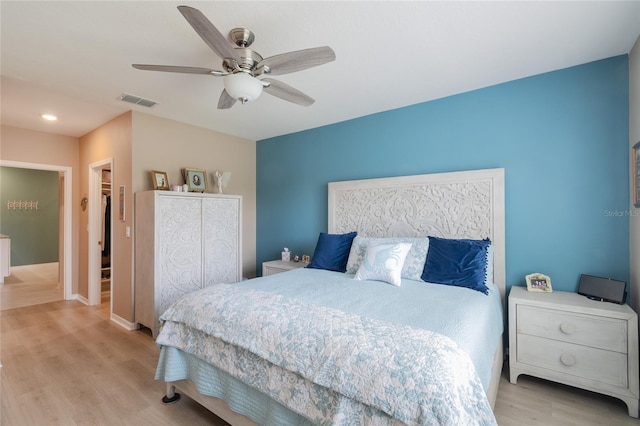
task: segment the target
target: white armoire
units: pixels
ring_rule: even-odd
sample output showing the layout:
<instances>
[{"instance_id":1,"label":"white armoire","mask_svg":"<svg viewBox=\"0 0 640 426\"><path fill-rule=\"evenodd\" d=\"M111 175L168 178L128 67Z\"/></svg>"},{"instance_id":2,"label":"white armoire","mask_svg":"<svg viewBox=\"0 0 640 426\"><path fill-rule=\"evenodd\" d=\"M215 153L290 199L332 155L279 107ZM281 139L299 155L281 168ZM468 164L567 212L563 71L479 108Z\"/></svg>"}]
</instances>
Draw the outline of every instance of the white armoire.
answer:
<instances>
[{"instance_id":1,"label":"white armoire","mask_svg":"<svg viewBox=\"0 0 640 426\"><path fill-rule=\"evenodd\" d=\"M135 323L150 328L155 339L160 326L159 317L170 305L182 295L214 284L239 282L242 278L241 213L242 197L235 195L177 192L168 191L144 191L135 193Z\"/></svg>"}]
</instances>

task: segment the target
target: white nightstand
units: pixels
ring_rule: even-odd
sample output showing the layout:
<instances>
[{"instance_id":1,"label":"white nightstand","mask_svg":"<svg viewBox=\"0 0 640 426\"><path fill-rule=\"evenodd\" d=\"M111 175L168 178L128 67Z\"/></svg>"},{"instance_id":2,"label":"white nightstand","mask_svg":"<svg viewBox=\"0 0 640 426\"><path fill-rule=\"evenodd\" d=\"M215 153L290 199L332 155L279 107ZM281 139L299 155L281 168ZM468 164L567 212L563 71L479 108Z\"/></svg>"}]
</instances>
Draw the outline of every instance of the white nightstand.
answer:
<instances>
[{"instance_id":1,"label":"white nightstand","mask_svg":"<svg viewBox=\"0 0 640 426\"><path fill-rule=\"evenodd\" d=\"M621 399L626 403L630 416L638 419L639 385L638 331L637 315L629 306L591 300L575 293L556 291L551 293L529 292L523 287L513 287L509 292L509 350L510 382L516 384L519 374L526 374L612 396Z\"/></svg>"},{"instance_id":2,"label":"white nightstand","mask_svg":"<svg viewBox=\"0 0 640 426\"><path fill-rule=\"evenodd\" d=\"M299 262L286 261L276 260L272 260L274 261L263 262L262 267L262 276L272 275L294 269L301 268L307 266L307 263Z\"/></svg>"}]
</instances>

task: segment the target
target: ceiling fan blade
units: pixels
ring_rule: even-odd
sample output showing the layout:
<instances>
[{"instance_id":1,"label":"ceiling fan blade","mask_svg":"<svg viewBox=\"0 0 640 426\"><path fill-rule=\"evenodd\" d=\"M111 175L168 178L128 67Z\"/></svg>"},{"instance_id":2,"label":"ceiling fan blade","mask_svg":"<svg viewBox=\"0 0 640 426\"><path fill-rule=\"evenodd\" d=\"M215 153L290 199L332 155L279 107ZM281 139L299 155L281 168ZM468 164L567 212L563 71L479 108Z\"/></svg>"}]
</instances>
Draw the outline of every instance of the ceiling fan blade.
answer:
<instances>
[{"instance_id":1,"label":"ceiling fan blade","mask_svg":"<svg viewBox=\"0 0 640 426\"><path fill-rule=\"evenodd\" d=\"M219 99L218 105L217 108L220 109L228 109L232 107L235 103L236 99L230 96L224 88Z\"/></svg>"},{"instance_id":2,"label":"ceiling fan blade","mask_svg":"<svg viewBox=\"0 0 640 426\"><path fill-rule=\"evenodd\" d=\"M304 106L309 106L315 102L315 100L302 92L280 81L266 78L260 80L270 84L262 89L271 95L290 102Z\"/></svg>"},{"instance_id":3,"label":"ceiling fan blade","mask_svg":"<svg viewBox=\"0 0 640 426\"><path fill-rule=\"evenodd\" d=\"M268 73L272 75L280 75L298 71L317 66L336 60L335 52L329 46L324 46L285 53L266 58L259 63L257 67L268 66L270 70Z\"/></svg>"},{"instance_id":4,"label":"ceiling fan blade","mask_svg":"<svg viewBox=\"0 0 640 426\"><path fill-rule=\"evenodd\" d=\"M132 64L132 67L141 70L159 71L166 72L197 74L207 75L222 76L228 73L207 68L195 67L180 66L160 65Z\"/></svg>"},{"instance_id":5,"label":"ceiling fan blade","mask_svg":"<svg viewBox=\"0 0 640 426\"><path fill-rule=\"evenodd\" d=\"M240 58L234 47L204 15L200 10L187 6L177 6L181 13L193 28L209 47L222 59L229 58L234 59L239 62Z\"/></svg>"}]
</instances>

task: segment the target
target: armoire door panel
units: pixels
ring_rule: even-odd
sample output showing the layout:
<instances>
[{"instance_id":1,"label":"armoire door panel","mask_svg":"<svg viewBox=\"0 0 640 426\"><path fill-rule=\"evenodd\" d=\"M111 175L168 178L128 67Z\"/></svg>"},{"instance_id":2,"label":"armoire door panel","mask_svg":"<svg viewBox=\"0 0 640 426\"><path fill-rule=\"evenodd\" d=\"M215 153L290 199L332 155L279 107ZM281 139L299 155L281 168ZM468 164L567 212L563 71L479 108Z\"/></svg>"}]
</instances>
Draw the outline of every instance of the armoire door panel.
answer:
<instances>
[{"instance_id":1,"label":"armoire door panel","mask_svg":"<svg viewBox=\"0 0 640 426\"><path fill-rule=\"evenodd\" d=\"M135 322L151 329L154 337L160 329L159 316L175 301L184 294L218 283L234 283L241 279L241 196L221 194L185 193L165 191L143 191L135 194Z\"/></svg>"}]
</instances>

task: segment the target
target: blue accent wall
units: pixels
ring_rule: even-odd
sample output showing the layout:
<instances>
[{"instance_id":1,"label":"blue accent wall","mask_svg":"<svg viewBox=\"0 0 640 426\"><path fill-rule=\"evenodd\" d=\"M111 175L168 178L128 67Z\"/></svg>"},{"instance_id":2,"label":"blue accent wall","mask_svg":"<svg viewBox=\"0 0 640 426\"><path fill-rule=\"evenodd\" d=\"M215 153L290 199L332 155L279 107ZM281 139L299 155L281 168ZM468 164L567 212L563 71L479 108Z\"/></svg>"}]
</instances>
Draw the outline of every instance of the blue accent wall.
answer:
<instances>
[{"instance_id":1,"label":"blue accent wall","mask_svg":"<svg viewBox=\"0 0 640 426\"><path fill-rule=\"evenodd\" d=\"M623 55L566 69L534 76L449 97L292 134L257 141L257 262L276 259L285 245L295 254L313 254L318 233L327 230L327 182L336 181L491 168L505 168L507 285L524 285L524 275L538 271L551 276L553 289L575 291L581 272L629 281L629 193L628 174L629 84L628 55Z\"/></svg>"}]
</instances>

